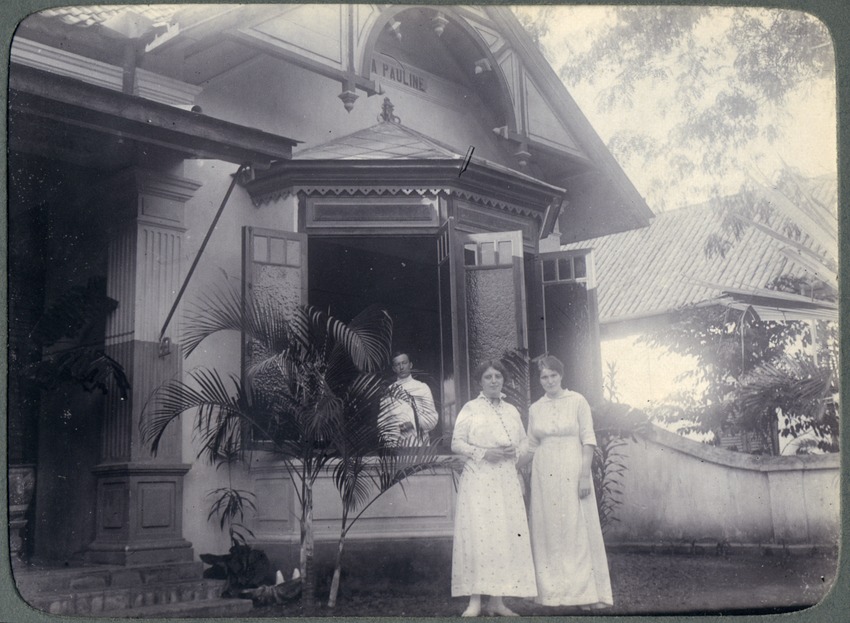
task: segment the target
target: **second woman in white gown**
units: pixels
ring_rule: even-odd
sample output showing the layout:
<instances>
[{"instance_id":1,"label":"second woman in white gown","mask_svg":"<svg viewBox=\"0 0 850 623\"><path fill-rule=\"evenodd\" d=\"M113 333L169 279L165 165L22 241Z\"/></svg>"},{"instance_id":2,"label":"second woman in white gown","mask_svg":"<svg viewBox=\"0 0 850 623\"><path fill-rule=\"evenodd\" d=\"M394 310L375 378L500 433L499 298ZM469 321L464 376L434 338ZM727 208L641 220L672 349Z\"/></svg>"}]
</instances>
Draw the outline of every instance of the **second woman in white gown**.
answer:
<instances>
[{"instance_id":1,"label":"second woman in white gown","mask_svg":"<svg viewBox=\"0 0 850 623\"><path fill-rule=\"evenodd\" d=\"M538 589L537 603L551 606L562 605L589 608L604 608L613 604L608 566L591 475L591 463L596 442L590 408L584 396L562 388L563 364L556 358L549 356L539 361L540 381L546 395L532 405L529 410L528 449L534 453L531 480L531 518L532 542Z\"/></svg>"}]
</instances>

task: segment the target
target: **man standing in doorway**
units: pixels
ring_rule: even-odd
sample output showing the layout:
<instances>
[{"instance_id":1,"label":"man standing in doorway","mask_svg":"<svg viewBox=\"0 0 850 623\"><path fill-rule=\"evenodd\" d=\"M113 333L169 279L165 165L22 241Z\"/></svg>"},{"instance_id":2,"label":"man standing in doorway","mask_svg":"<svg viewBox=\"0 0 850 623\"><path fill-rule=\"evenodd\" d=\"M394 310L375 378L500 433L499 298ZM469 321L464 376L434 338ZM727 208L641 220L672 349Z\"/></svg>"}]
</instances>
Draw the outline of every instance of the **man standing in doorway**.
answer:
<instances>
[{"instance_id":1,"label":"man standing in doorway","mask_svg":"<svg viewBox=\"0 0 850 623\"><path fill-rule=\"evenodd\" d=\"M413 366L408 354L404 352L395 352L392 358L392 368L397 378L390 387L393 392L405 392L407 396L401 395L392 396L383 403L381 415L382 420L388 423L390 430L387 440L393 445L410 446L427 445L429 441L429 432L435 428L438 418L431 391L425 383L415 380L411 374ZM419 430L417 435L417 421Z\"/></svg>"}]
</instances>

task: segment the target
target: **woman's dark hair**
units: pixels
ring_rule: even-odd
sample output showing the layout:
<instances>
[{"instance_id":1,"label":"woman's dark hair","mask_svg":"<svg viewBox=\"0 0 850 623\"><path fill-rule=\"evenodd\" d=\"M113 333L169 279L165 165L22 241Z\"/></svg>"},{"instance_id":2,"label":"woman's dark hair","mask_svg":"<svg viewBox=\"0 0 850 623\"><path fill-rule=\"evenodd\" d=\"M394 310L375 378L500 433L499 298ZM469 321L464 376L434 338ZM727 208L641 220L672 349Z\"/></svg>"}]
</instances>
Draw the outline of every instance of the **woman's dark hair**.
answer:
<instances>
[{"instance_id":1,"label":"woman's dark hair","mask_svg":"<svg viewBox=\"0 0 850 623\"><path fill-rule=\"evenodd\" d=\"M509 376L505 367L499 359L487 359L479 363L476 367L473 373L473 380L480 386L482 377L488 368L493 368L500 372L505 382L508 382Z\"/></svg>"},{"instance_id":2,"label":"woman's dark hair","mask_svg":"<svg viewBox=\"0 0 850 623\"><path fill-rule=\"evenodd\" d=\"M546 369L551 370L563 377L564 373L564 365L559 359L553 356L548 355L537 360L538 371L541 372Z\"/></svg>"}]
</instances>

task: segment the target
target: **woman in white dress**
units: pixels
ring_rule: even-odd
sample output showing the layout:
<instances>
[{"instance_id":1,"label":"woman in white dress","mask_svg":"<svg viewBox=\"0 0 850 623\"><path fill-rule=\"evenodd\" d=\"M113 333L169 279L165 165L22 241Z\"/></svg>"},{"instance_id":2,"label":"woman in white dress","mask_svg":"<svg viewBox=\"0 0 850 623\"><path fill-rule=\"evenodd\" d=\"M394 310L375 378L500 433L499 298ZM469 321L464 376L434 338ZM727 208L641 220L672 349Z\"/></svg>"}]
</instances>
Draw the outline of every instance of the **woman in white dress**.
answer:
<instances>
[{"instance_id":1,"label":"woman in white dress","mask_svg":"<svg viewBox=\"0 0 850 623\"><path fill-rule=\"evenodd\" d=\"M549 606L580 606L587 609L613 606L609 571L592 480L591 466L596 440L589 406L583 395L562 388L563 364L555 357L547 356L538 361L541 384L546 394L529 408L528 450L534 453L531 478L531 500L530 523L538 592L537 603Z\"/></svg>"},{"instance_id":2,"label":"woman in white dress","mask_svg":"<svg viewBox=\"0 0 850 623\"><path fill-rule=\"evenodd\" d=\"M468 457L459 483L455 521L452 568L452 596L469 595L471 601L461 616L472 617L481 614L481 594L490 596L485 612L490 615L517 616L503 602L503 596L535 597L536 587L528 527L520 482L516 467L518 457L526 450L526 436L518 410L503 400L502 387L507 374L501 363L494 360L479 365L473 378L481 384L481 395L465 404L458 415L452 438L452 451Z\"/></svg>"}]
</instances>

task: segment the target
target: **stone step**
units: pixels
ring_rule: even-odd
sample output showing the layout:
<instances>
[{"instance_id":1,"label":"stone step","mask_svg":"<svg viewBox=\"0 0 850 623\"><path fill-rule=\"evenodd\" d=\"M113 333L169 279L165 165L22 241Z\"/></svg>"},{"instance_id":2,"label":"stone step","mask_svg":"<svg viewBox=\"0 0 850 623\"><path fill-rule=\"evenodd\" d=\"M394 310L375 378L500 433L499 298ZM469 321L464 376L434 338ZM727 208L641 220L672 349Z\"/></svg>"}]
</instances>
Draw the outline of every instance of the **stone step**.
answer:
<instances>
[{"instance_id":1,"label":"stone step","mask_svg":"<svg viewBox=\"0 0 850 623\"><path fill-rule=\"evenodd\" d=\"M234 598L230 599L220 598L196 602L186 602L148 606L109 613L109 617L135 618L203 618L236 617L247 614L253 607L251 600Z\"/></svg>"},{"instance_id":2,"label":"stone step","mask_svg":"<svg viewBox=\"0 0 850 623\"><path fill-rule=\"evenodd\" d=\"M103 588L140 586L146 584L201 578L204 566L201 561L120 566L106 565L97 565L67 568L47 569L26 569L13 570L15 583L20 593L25 596L44 592L89 590Z\"/></svg>"},{"instance_id":3,"label":"stone step","mask_svg":"<svg viewBox=\"0 0 850 623\"><path fill-rule=\"evenodd\" d=\"M165 582L71 591L63 590L43 591L31 596L21 593L25 600L33 607L51 614L66 615L87 615L126 616L120 613L125 610L184 603L196 603L218 601L225 585L224 580L195 579L193 580L173 580Z\"/></svg>"}]
</instances>

